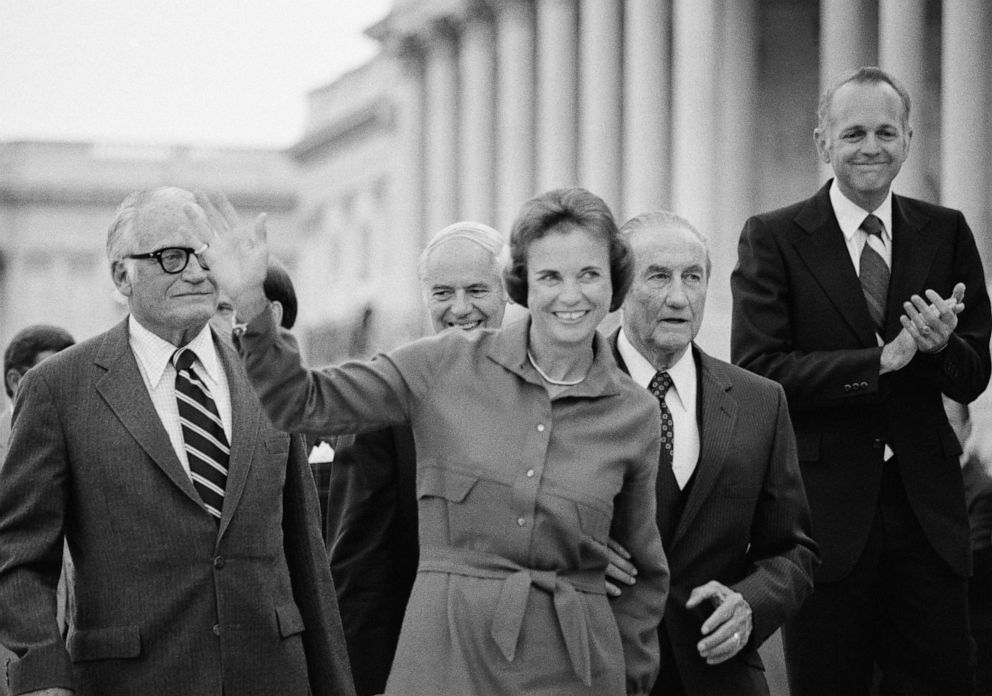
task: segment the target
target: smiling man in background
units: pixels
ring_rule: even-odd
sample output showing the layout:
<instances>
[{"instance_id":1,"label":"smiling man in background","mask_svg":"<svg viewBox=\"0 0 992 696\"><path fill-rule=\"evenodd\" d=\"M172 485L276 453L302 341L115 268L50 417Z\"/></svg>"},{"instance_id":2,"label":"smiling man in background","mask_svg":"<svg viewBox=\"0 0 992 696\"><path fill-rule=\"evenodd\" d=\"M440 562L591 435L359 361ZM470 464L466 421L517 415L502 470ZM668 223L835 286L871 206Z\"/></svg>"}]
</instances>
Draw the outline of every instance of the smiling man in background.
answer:
<instances>
[{"instance_id":1,"label":"smiling man in background","mask_svg":"<svg viewBox=\"0 0 992 696\"><path fill-rule=\"evenodd\" d=\"M410 427L406 425L340 438L335 442L327 508L327 545L358 696L369 696L383 692L393 658L405 610L416 574L419 555L415 445ZM501 274L509 251L500 233L488 226L472 222L458 222L436 233L420 256L418 274L434 331L473 331L501 326L507 300Z\"/></svg>"}]
</instances>

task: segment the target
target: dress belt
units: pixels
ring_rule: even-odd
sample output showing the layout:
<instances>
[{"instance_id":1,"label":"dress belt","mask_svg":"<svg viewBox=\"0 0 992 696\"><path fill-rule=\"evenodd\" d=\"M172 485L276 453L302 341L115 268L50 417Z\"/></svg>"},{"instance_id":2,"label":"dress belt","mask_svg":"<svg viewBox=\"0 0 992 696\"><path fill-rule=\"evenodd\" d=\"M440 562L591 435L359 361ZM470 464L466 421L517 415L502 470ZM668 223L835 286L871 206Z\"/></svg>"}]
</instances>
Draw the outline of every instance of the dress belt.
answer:
<instances>
[{"instance_id":1,"label":"dress belt","mask_svg":"<svg viewBox=\"0 0 992 696\"><path fill-rule=\"evenodd\" d=\"M584 608L578 592L605 595L604 573L596 570L559 571L526 568L502 556L478 551L444 547L421 547L419 571L436 572L482 578L502 579L503 583L492 624L491 633L492 637L508 661L513 661L525 613L530 586L552 594L557 617L574 672L586 686L591 686L589 632Z\"/></svg>"}]
</instances>

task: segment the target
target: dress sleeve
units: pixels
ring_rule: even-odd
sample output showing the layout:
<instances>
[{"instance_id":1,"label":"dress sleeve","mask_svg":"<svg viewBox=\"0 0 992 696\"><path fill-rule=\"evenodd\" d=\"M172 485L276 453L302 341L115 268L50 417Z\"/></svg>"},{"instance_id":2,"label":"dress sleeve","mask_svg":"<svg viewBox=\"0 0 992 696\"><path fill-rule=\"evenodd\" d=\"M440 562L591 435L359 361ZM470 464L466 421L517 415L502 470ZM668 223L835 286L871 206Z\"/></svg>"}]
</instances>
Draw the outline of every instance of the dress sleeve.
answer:
<instances>
[{"instance_id":1,"label":"dress sleeve","mask_svg":"<svg viewBox=\"0 0 992 696\"><path fill-rule=\"evenodd\" d=\"M636 584L623 588L621 595L611 600L623 646L626 668L627 695L632 696L649 694L657 676L659 665L658 627L661 621L669 588L669 571L656 520L656 495L655 482L660 450L660 425L657 418L647 418L642 436L637 440L644 443L641 455L631 462L622 490L615 500L611 536L630 552L632 562L638 570Z\"/></svg>"},{"instance_id":2,"label":"dress sleeve","mask_svg":"<svg viewBox=\"0 0 992 696\"><path fill-rule=\"evenodd\" d=\"M429 338L409 344L388 354L381 354L368 361L352 361L319 369L310 369L304 365L297 346L276 330L271 313L262 312L250 322L240 341L240 350L248 376L271 422L279 429L295 433L317 432L329 435L364 432L407 422L414 403L429 387L435 367L444 359L443 350Z\"/></svg>"}]
</instances>

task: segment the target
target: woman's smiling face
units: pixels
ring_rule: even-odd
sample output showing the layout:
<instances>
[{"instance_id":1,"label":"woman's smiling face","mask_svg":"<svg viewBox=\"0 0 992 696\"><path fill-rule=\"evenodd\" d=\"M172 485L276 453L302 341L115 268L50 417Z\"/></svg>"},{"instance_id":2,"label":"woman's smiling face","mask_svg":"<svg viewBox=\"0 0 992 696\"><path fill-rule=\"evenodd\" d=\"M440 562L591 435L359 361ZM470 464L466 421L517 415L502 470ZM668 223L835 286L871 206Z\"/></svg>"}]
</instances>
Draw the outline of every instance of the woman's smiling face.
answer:
<instances>
[{"instance_id":1,"label":"woman's smiling face","mask_svg":"<svg viewBox=\"0 0 992 696\"><path fill-rule=\"evenodd\" d=\"M566 224L531 242L527 249L527 302L532 318L532 338L539 343L551 347L571 347L588 344L596 328L608 312L612 296L608 241L580 227Z\"/></svg>"}]
</instances>

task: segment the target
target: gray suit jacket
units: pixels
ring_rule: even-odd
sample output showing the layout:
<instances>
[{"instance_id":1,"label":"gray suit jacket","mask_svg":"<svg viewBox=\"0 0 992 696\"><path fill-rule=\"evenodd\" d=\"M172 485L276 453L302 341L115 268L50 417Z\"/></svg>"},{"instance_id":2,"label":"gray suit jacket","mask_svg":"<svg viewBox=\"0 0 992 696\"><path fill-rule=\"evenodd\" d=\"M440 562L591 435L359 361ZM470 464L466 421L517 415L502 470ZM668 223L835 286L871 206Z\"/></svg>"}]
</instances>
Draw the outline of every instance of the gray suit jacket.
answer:
<instances>
[{"instance_id":1,"label":"gray suit jacket","mask_svg":"<svg viewBox=\"0 0 992 696\"><path fill-rule=\"evenodd\" d=\"M321 542L316 495L300 439L277 431L264 416L233 349L215 340L230 386L233 415L231 456L225 502L219 527L207 513L175 454L145 387L128 341L126 321L111 330L48 359L25 377L16 407L10 450L0 477L0 638L18 657L6 669L12 694L53 686L74 688L77 694L245 695L258 694L353 694L332 582ZM61 639L55 619L55 593L64 536L75 564L74 603L67 640Z\"/></svg>"}]
</instances>

